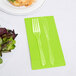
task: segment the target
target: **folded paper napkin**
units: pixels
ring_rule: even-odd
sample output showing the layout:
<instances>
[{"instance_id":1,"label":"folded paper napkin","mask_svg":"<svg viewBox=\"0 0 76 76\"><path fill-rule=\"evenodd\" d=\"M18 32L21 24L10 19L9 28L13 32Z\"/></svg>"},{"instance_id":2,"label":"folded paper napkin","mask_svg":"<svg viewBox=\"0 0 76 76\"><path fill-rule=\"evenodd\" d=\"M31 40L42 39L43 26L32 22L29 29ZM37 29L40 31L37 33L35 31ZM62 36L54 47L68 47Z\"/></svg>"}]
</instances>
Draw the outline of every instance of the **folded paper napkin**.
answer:
<instances>
[{"instance_id":1,"label":"folded paper napkin","mask_svg":"<svg viewBox=\"0 0 76 76\"><path fill-rule=\"evenodd\" d=\"M40 69L55 67L64 66L65 64L65 62L61 46L59 38L56 27L55 21L53 16L47 16L45 17L37 17L29 18L25 18L25 23L27 35L29 47L31 59L31 63L32 67L33 70Z\"/></svg>"}]
</instances>

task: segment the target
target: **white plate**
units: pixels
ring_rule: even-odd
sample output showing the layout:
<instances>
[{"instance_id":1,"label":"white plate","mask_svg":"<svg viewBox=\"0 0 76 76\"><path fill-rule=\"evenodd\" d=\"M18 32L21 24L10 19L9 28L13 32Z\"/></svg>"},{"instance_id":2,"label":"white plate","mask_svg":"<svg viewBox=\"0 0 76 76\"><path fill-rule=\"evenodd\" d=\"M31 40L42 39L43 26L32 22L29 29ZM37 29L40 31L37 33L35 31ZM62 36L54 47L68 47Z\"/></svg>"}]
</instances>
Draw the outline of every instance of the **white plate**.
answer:
<instances>
[{"instance_id":1,"label":"white plate","mask_svg":"<svg viewBox=\"0 0 76 76\"><path fill-rule=\"evenodd\" d=\"M12 5L7 1L9 0L0 0L0 9L5 12L10 14L17 15L25 15L30 12L33 11L38 8L43 4L45 0L35 0L37 1L30 6L28 7L16 7Z\"/></svg>"}]
</instances>

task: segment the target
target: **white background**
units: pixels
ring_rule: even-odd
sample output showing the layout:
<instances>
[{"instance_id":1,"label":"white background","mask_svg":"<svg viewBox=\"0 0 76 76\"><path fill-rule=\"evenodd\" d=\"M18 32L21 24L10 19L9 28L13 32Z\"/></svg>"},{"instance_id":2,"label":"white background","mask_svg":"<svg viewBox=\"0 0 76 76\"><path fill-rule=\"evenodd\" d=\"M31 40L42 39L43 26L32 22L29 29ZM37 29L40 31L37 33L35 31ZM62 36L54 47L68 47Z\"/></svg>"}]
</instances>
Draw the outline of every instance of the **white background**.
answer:
<instances>
[{"instance_id":1,"label":"white background","mask_svg":"<svg viewBox=\"0 0 76 76\"><path fill-rule=\"evenodd\" d=\"M31 13L26 16L16 16L5 14L7 13L0 12L0 17L1 17L6 21L8 21L12 26L13 24L15 29L16 28L19 35L18 36L18 40L17 39L16 37L17 42L17 46L15 50L15 52L13 56L1 70L0 68L0 76L76 76L76 0L47 0L41 8ZM24 20L24 18L28 17L32 17L35 16L54 16L55 18L57 28L58 32L62 47L66 63L66 66L64 67L60 67L47 69L39 70L31 70L31 66L29 52L27 39L25 27ZM19 42L17 41L19 40L20 40Z\"/></svg>"}]
</instances>

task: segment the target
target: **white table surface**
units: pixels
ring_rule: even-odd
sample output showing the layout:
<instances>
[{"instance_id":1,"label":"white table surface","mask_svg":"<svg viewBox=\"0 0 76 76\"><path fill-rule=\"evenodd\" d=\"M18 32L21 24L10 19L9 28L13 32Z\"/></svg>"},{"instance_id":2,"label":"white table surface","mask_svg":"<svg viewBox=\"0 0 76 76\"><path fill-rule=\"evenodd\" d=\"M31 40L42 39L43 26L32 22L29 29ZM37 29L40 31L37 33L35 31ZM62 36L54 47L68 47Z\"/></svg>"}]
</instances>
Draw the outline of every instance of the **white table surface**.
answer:
<instances>
[{"instance_id":1,"label":"white table surface","mask_svg":"<svg viewBox=\"0 0 76 76\"><path fill-rule=\"evenodd\" d=\"M0 17L1 17L5 20L14 25L16 25L13 27L18 29L17 30L19 34L19 36L21 43L17 42L17 44L20 46L17 46L14 56L12 57L10 61L8 61L6 65L1 69L0 70L0 76L76 76L76 0L47 0L41 8L25 16L17 16L9 15L0 11ZM57 28L61 43L65 59L66 63L66 66L62 67L53 68L40 70L31 70L31 67L30 58L28 44L27 39L25 27L24 20L25 17L32 17L34 16L54 16L55 18Z\"/></svg>"}]
</instances>

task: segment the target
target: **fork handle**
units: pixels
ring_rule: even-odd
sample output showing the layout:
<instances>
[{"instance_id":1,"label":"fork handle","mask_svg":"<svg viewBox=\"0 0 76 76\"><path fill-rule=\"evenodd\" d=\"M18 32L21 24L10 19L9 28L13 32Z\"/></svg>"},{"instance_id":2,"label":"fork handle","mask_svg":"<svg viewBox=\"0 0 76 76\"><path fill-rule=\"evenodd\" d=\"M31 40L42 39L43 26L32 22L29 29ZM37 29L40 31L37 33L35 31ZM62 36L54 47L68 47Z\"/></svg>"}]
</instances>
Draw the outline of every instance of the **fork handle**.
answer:
<instances>
[{"instance_id":1,"label":"fork handle","mask_svg":"<svg viewBox=\"0 0 76 76\"><path fill-rule=\"evenodd\" d=\"M37 39L38 40L38 44L40 53L41 60L43 67L46 63L46 61L44 55L42 48L42 46L41 41L39 36Z\"/></svg>"}]
</instances>

